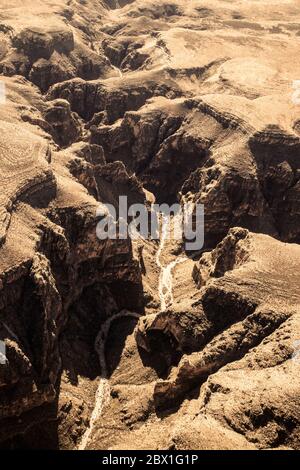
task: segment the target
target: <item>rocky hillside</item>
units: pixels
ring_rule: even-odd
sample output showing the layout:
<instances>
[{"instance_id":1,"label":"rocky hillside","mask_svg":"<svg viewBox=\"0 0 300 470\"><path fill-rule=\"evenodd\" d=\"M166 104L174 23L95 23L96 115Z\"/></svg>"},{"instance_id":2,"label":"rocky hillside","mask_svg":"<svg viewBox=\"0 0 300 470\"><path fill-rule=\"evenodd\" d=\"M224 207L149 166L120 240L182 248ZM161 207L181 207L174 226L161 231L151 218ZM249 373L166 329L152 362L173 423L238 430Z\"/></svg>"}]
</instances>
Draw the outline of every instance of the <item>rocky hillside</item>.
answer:
<instances>
[{"instance_id":1,"label":"rocky hillside","mask_svg":"<svg viewBox=\"0 0 300 470\"><path fill-rule=\"evenodd\" d=\"M6 360L0 363L0 448L103 449L300 449L299 367L300 317L300 100L296 81L300 79L300 66L297 60L300 42L299 1L189 0L0 0L0 133L0 339L6 347ZM151 202L205 204L205 246L197 257L185 252L184 244L150 240L99 240L96 235L99 208L108 203L118 205L119 195L127 195L131 204L142 203L150 210Z\"/></svg>"}]
</instances>

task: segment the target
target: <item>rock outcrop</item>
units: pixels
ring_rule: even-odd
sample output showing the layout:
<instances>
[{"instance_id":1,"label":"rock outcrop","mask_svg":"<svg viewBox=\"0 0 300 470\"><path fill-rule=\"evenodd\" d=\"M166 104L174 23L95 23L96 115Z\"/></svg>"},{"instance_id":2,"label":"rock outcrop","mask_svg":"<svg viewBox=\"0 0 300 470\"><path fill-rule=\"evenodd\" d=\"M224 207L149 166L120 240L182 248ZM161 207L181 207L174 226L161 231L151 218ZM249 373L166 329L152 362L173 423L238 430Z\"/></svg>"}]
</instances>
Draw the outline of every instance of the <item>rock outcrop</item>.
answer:
<instances>
[{"instance_id":1,"label":"rock outcrop","mask_svg":"<svg viewBox=\"0 0 300 470\"><path fill-rule=\"evenodd\" d=\"M22 9L18 10L4 7L6 12L5 19L2 29L6 46L6 54L2 53L0 71L4 74L10 76L17 74L23 75L40 88L44 93L52 84L80 76L86 79L95 79L101 76L109 75L112 71L109 61L104 54L97 53L96 45L99 40L91 19L106 11L104 2L94 2L93 9L89 4L89 20L86 16L86 6L78 4L76 10L67 6L67 2L59 2L58 9L53 5L38 2L35 6L36 11L32 11L25 17Z\"/></svg>"},{"instance_id":2,"label":"rock outcrop","mask_svg":"<svg viewBox=\"0 0 300 470\"><path fill-rule=\"evenodd\" d=\"M299 286L300 240L300 140L298 79L299 27L294 20L300 15L299 2L216 0L83 0L17 0L0 4L0 353L0 403L0 448L96 449L300 449L299 366L300 310ZM150 220L154 203L205 205L204 246L197 252L186 251L185 239L168 241L162 215L160 238L98 239L97 226L111 204L119 211L119 196L126 196L129 204L144 204ZM175 224L176 216L167 222L170 229ZM106 399L100 402L102 384Z\"/></svg>"},{"instance_id":3,"label":"rock outcrop","mask_svg":"<svg viewBox=\"0 0 300 470\"><path fill-rule=\"evenodd\" d=\"M69 364L64 358L64 330L70 331L77 315L75 307L82 297L87 303L94 302L94 315L93 326L100 324L111 312L104 304L115 303L115 308L130 308L141 311L143 307L141 276L137 261L134 256L130 240L98 240L96 233L98 202L80 182L81 178L74 170L75 158L83 160L90 166L90 175L95 184L94 189L98 195L97 167L106 166L101 147L78 145L77 152L59 151L49 136L47 141L43 135L44 131L36 127L36 122L43 122L42 111L53 131L55 139L62 147L74 138L72 132L81 132L80 122L68 112L68 103L59 100L35 111L38 121L30 122L20 117L18 122L9 122L1 118L1 172L3 192L1 203L2 217L1 226L0 337L7 347L6 364L1 365L0 408L0 439L5 441L25 432L48 419L56 419L56 402L59 392L57 387L64 369ZM114 183L110 179L101 194L117 191ZM120 181L130 189L130 178L124 170ZM88 351L96 333L94 329L88 342ZM81 361L83 374L88 374L88 363L84 366ZM9 90L16 84L8 80L6 84ZM119 290L122 283L126 292L122 296ZM15 106L9 101L5 106L7 110ZM94 357L94 370L98 367ZM86 305L86 316L90 316ZM46 407L45 414L40 409Z\"/></svg>"},{"instance_id":4,"label":"rock outcrop","mask_svg":"<svg viewBox=\"0 0 300 470\"><path fill-rule=\"evenodd\" d=\"M174 392L181 380L181 374L186 375L182 382L187 387L190 378L192 388L197 381L205 381L209 375L220 369L226 364L236 360L262 341L293 315L297 315L299 300L297 290L297 276L292 266L296 259L298 251L297 245L287 246L266 236L251 234L243 229L232 229L224 240L211 253L203 255L198 264L194 269L193 275L202 292L201 301L203 314L212 340L199 343L198 350L202 349L201 353L196 352L189 356L184 357L176 372ZM168 393L163 387L173 386L168 384L158 384L157 389L158 395L166 400ZM281 269L285 274L285 280L278 284ZM274 296L270 299L271 291Z\"/></svg>"}]
</instances>

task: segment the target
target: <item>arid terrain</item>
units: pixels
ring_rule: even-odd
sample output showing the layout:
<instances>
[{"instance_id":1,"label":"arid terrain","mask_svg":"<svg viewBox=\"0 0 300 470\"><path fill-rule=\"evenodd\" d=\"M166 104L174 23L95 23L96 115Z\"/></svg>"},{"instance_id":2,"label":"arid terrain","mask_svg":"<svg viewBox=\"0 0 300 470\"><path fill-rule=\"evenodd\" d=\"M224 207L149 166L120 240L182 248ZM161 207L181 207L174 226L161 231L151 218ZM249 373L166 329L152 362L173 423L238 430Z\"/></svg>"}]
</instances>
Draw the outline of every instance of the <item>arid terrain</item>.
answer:
<instances>
[{"instance_id":1,"label":"arid terrain","mask_svg":"<svg viewBox=\"0 0 300 470\"><path fill-rule=\"evenodd\" d=\"M0 0L0 344L6 348L0 364L0 449L198 449L300 449L300 61L300 0ZM153 203L205 205L205 241L202 251L194 255L185 250L185 244L165 239L174 219L161 220L160 239L99 239L96 234L97 211L107 203L118 206L120 196L126 196L131 204L144 204L150 214Z\"/></svg>"}]
</instances>

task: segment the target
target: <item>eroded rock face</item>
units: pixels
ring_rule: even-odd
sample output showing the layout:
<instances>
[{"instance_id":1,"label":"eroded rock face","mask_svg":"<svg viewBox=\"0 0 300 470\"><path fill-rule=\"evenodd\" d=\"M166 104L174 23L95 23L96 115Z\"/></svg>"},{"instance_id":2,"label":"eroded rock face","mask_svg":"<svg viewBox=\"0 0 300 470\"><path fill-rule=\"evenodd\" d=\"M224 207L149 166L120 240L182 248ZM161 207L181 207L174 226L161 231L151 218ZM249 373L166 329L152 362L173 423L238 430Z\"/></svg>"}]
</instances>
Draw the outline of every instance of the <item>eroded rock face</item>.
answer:
<instances>
[{"instance_id":1,"label":"eroded rock face","mask_svg":"<svg viewBox=\"0 0 300 470\"><path fill-rule=\"evenodd\" d=\"M202 168L191 174L182 187L183 200L191 197L195 201L203 203L207 207L206 216L206 229L209 249L222 239L230 227L240 225L257 232L262 232L280 238L284 241L298 242L296 230L298 214L294 207L297 198L298 176L298 169L295 157L299 145L298 138L289 126L285 132L282 128L273 129L267 126L260 131L256 130L251 121L242 121L238 115L240 100L233 98L224 104L230 107L236 103L235 115L220 113L216 107L212 107L203 101L199 105L200 113L197 118L201 123L204 116L210 121L212 117L216 124L211 123L212 128L215 133L215 126L221 125L217 134L210 134L209 138L213 145L210 157ZM287 115L291 126L293 121L290 110ZM224 138L219 140L221 134ZM218 102L217 98L212 99ZM207 127L205 131L207 137Z\"/></svg>"},{"instance_id":2,"label":"eroded rock face","mask_svg":"<svg viewBox=\"0 0 300 470\"><path fill-rule=\"evenodd\" d=\"M163 96L170 96L174 98L180 94L177 84L171 81L166 80L156 81L155 77L150 76L146 78L145 83L138 83L132 84L131 80L117 81L117 83L109 81L86 81L77 79L68 81L54 86L49 90L48 95L50 99L62 98L69 101L72 109L82 117L87 120L91 119L95 113L106 112L108 122L113 123L118 119L124 116L125 112L131 110L136 110L143 106L148 99L156 95Z\"/></svg>"},{"instance_id":3,"label":"eroded rock face","mask_svg":"<svg viewBox=\"0 0 300 470\"><path fill-rule=\"evenodd\" d=\"M49 103L48 108L46 112L44 117L46 122L51 126L52 135L57 144L63 147L67 147L72 143L80 138L82 129L78 118L75 114L71 112L69 103L64 100L55 100Z\"/></svg>"},{"instance_id":4,"label":"eroded rock face","mask_svg":"<svg viewBox=\"0 0 300 470\"><path fill-rule=\"evenodd\" d=\"M95 79L110 73L111 69L109 62L105 56L97 53L94 44L97 40L97 35L93 30L92 22L88 23L84 13L85 8L78 5L77 11L67 7L66 2L61 2L57 9L50 5L44 5L39 1L36 7L40 20L36 20L34 10L28 14L25 21L22 10L13 10L14 15L11 15L10 9L7 7L7 23L3 24L2 30L7 44L7 54L2 53L0 67L2 73L9 76L17 74L23 75L36 85L45 93L52 84L79 76L86 79ZM91 17L105 11L105 6L100 3L88 13Z\"/></svg>"},{"instance_id":5,"label":"eroded rock face","mask_svg":"<svg viewBox=\"0 0 300 470\"><path fill-rule=\"evenodd\" d=\"M9 101L5 106L10 112L11 123L4 120L5 112L1 117L1 175L5 191L2 196L1 207L3 213L1 237L0 319L0 339L6 343L7 361L1 368L0 395L0 439L6 441L33 428L46 419L56 416L56 403L59 393L58 385L64 368L69 367L69 361L64 357L69 346L64 349L64 330L72 331L73 316L80 316L75 307L83 295L87 303L92 302L94 292L100 291L94 303L95 314L93 326L102 322L111 313L106 304L115 303L115 309L130 308L141 312L143 304L139 266L134 257L130 240L98 240L96 235L98 184L96 180L97 168L106 165L102 149L94 146L76 144L74 151L59 151L49 135L46 140L44 130L37 127L37 123L43 122L43 113L57 142L63 147L81 133L81 123L70 112L68 103L63 101L52 102L48 104L38 103L41 109L35 109L36 121L14 117L15 105ZM90 177L95 182L94 195L81 184L71 174L76 158L85 161L90 167ZM97 331L93 329L86 349L90 351ZM88 356L86 365L82 365L81 374L88 374ZM126 295L117 295L118 289L123 283ZM126 186L130 178L124 170L123 182ZM107 192L112 191L112 180L105 188ZM8 88L13 87L18 83L7 81ZM95 372L98 366L97 359L93 358ZM45 408L45 415L39 408ZM17 90L22 96L22 88ZM20 423L15 422L21 417Z\"/></svg>"},{"instance_id":6,"label":"eroded rock face","mask_svg":"<svg viewBox=\"0 0 300 470\"><path fill-rule=\"evenodd\" d=\"M263 235L252 234L243 229L233 229L215 250L201 258L194 270L194 276L201 289L201 312L202 337L198 338L197 351L183 356L177 367L173 368L167 380L156 382L154 390L154 398L158 409L171 408L187 397L190 391L200 387L199 414L216 419L224 426L240 433L259 447L289 446L298 447L299 427L297 416L299 412L294 401L288 402L291 390L288 386L276 389L276 383L285 377L284 383L293 382L293 393L297 394L298 380L293 378L297 364L292 358L293 348L298 334L299 300L297 285L298 276L293 267L300 254L298 245L289 246ZM191 345L195 339L194 330L189 331L182 323L183 315L179 317L181 322L168 324L164 320L165 314L157 314L145 328L145 320L141 320L137 332L139 345L146 349L151 338L151 333L158 329L179 339L179 345L184 346L179 335L188 334L190 338L184 340ZM265 384L262 391L260 387Z\"/></svg>"},{"instance_id":7,"label":"eroded rock face","mask_svg":"<svg viewBox=\"0 0 300 470\"><path fill-rule=\"evenodd\" d=\"M111 395L92 426L86 449L224 449L299 448L299 308L300 174L299 157L300 141L298 95L291 82L300 76L298 30L295 20L300 14L298 2L231 2L195 0L123 0L47 1L15 0L0 6L0 85L6 85L0 100L0 337L6 347L6 362L0 365L0 441L3 448L79 448L90 425L100 376L106 375ZM110 203L118 210L119 196L128 196L128 204L144 203L149 211L153 202L205 204L205 243L201 254L185 253L184 242L142 240L98 240L96 209ZM101 360L94 342L103 325L115 318L105 335ZM162 302L162 274L168 273L169 302Z\"/></svg>"},{"instance_id":8,"label":"eroded rock face","mask_svg":"<svg viewBox=\"0 0 300 470\"><path fill-rule=\"evenodd\" d=\"M182 366L179 365L178 374L185 373L184 386L188 384L187 376L190 376L192 387L194 384L193 380L206 380L207 376L229 362L237 359L239 354L243 355L284 322L291 316L297 313L298 305L297 283L294 271L290 264L291 257L296 255L298 249L297 245L291 245L286 251L284 245L265 236L251 234L243 229L232 229L224 240L211 253L203 255L193 273L194 279L201 288L202 296L201 300L203 311L208 327L213 329L214 339L206 344L201 353L195 353L191 356L182 359ZM286 272L286 281L282 288L276 287L276 298L272 299L276 307L275 309L269 301L270 292L277 286L279 268ZM194 364L199 358L199 368L196 373L197 365L193 370ZM163 392L161 397L166 398L167 393ZM257 265L261 266L258 275ZM202 348L205 344L200 344L198 349ZM240 353L236 348L241 348Z\"/></svg>"},{"instance_id":9,"label":"eroded rock face","mask_svg":"<svg viewBox=\"0 0 300 470\"><path fill-rule=\"evenodd\" d=\"M56 184L53 172L47 161L50 155L50 150L47 144L42 139L27 131L17 124L1 121L1 140L0 144L1 160L1 171L0 176L2 185L1 204L1 227L0 244L5 240L6 232L10 222L10 214L14 203L19 199L24 200L33 196L37 189L43 187L43 200L50 199L56 194Z\"/></svg>"}]
</instances>

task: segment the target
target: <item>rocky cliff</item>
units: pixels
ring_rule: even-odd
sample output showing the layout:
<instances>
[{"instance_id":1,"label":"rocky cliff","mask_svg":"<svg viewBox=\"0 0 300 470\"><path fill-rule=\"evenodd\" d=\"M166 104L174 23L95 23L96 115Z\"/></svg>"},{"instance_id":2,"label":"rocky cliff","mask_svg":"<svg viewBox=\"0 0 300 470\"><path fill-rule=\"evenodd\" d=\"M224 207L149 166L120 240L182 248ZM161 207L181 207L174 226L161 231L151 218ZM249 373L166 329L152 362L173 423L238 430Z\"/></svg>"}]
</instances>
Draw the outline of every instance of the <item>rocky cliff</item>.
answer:
<instances>
[{"instance_id":1,"label":"rocky cliff","mask_svg":"<svg viewBox=\"0 0 300 470\"><path fill-rule=\"evenodd\" d=\"M6 360L0 364L0 444L2 448L99 449L255 449L300 448L299 363L300 162L299 99L295 82L300 76L298 61L300 29L296 21L300 14L299 2L198 0L65 0L49 1L15 0L0 3L0 339L6 347ZM143 203L149 211L153 202L205 205L205 244L200 253L185 252L185 243L166 242L162 234L160 240L99 240L95 234L101 208L108 203L118 207L120 194L128 196L129 204Z\"/></svg>"}]
</instances>

